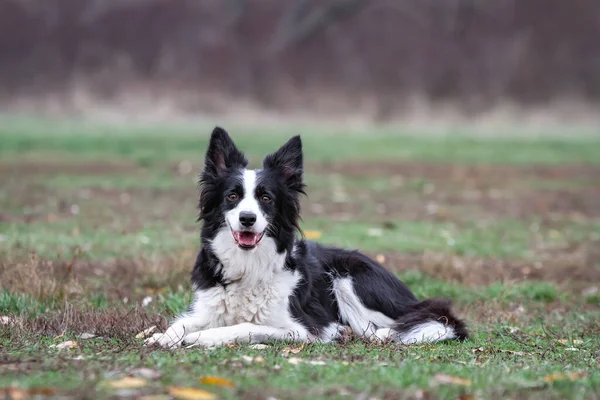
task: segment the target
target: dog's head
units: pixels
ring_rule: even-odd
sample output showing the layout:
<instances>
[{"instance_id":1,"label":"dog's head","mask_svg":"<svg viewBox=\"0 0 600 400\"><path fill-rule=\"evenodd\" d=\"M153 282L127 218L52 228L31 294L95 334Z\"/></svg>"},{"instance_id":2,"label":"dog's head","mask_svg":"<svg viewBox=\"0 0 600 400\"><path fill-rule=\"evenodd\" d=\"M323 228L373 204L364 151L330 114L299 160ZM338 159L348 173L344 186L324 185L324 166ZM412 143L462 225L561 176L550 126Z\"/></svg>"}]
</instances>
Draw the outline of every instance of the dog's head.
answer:
<instances>
[{"instance_id":1,"label":"dog's head","mask_svg":"<svg viewBox=\"0 0 600 400\"><path fill-rule=\"evenodd\" d=\"M264 245L266 241L272 241L278 252L289 250L293 242L294 236L299 229L300 207L300 194L304 193L302 144L299 136L293 137L277 151L266 156L263 161L263 168L255 170L247 169L248 162L243 153L239 151L227 132L218 127L213 130L205 158L205 166L201 175L200 218L204 223L202 233L203 243L209 242L219 235L220 245L235 248L242 251L251 251Z\"/></svg>"}]
</instances>

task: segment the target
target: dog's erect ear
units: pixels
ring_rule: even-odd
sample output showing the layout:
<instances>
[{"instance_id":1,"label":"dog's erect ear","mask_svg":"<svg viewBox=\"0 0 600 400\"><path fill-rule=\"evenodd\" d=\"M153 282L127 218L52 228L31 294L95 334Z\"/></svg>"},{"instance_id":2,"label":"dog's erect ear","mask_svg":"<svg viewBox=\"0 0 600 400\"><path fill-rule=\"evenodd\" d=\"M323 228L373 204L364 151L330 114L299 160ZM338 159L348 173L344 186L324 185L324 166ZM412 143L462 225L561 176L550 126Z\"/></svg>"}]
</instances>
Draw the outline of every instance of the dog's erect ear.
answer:
<instances>
[{"instance_id":1,"label":"dog's erect ear","mask_svg":"<svg viewBox=\"0 0 600 400\"><path fill-rule=\"evenodd\" d=\"M205 172L218 176L221 175L231 168L244 168L247 166L248 162L243 153L239 151L227 132L222 127L215 127L212 133L205 158Z\"/></svg>"},{"instance_id":2,"label":"dog's erect ear","mask_svg":"<svg viewBox=\"0 0 600 400\"><path fill-rule=\"evenodd\" d=\"M276 171L281 174L286 182L292 184L297 182L302 183L303 165L302 142L300 136L294 136L277 151L266 156L263 162L263 167L266 169L271 169Z\"/></svg>"}]
</instances>

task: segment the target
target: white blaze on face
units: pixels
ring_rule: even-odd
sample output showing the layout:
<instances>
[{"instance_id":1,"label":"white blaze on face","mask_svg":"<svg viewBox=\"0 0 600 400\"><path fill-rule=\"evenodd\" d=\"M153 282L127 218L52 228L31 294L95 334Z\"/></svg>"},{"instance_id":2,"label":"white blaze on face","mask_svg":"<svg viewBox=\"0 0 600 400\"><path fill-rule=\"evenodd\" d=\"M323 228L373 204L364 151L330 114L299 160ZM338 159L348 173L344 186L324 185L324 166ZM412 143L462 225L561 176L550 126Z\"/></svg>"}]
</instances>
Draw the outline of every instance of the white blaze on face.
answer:
<instances>
[{"instance_id":1,"label":"white blaze on face","mask_svg":"<svg viewBox=\"0 0 600 400\"><path fill-rule=\"evenodd\" d=\"M242 199L235 208L226 213L226 218L229 225L234 232L239 231L247 230L249 229L257 233L263 233L269 223L262 212L255 192L256 188L256 170L244 170L243 177L244 194ZM256 221L251 228L246 228L241 225L240 220L240 213L247 212L256 214Z\"/></svg>"}]
</instances>

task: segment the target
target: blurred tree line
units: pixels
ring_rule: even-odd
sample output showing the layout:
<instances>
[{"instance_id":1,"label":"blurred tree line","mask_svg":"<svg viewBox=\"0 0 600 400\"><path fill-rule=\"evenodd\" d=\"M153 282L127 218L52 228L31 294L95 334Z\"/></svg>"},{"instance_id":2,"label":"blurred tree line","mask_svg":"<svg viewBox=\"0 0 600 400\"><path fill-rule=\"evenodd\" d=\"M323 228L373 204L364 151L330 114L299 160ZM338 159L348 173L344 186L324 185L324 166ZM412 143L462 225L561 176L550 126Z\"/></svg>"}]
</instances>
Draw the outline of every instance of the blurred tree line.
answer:
<instances>
[{"instance_id":1,"label":"blurred tree line","mask_svg":"<svg viewBox=\"0 0 600 400\"><path fill-rule=\"evenodd\" d=\"M0 0L0 96L5 97L65 90L74 79L86 81L99 95L109 97L133 84L172 91L183 90L201 93L223 93L273 107L310 106L312 99L325 93L343 100L350 108L365 98L376 98L382 117L398 108L409 95L418 94L431 101L452 100L475 112L507 99L527 105L538 105L564 96L594 102L600 99L600 0L180 0Z\"/></svg>"}]
</instances>

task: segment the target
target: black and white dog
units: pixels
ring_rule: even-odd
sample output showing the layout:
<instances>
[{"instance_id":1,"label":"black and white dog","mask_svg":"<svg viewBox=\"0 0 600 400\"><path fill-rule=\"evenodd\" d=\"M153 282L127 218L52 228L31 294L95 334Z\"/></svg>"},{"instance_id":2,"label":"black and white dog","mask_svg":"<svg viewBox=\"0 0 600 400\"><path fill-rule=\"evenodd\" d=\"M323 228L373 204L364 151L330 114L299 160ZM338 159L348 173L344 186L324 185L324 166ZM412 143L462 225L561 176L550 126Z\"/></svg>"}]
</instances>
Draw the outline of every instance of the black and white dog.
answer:
<instances>
[{"instance_id":1,"label":"black and white dog","mask_svg":"<svg viewBox=\"0 0 600 400\"><path fill-rule=\"evenodd\" d=\"M300 196L304 193L302 144L299 136L293 137L276 152L266 156L261 170L246 169L248 162L225 131L217 126L212 133L201 178L200 219L204 222L201 233L201 247L192 274L195 296L189 311L177 318L165 333L154 334L146 343L169 347L198 345L208 347L234 343L264 343L272 340L313 341L327 342L338 339L347 326L358 337L381 341L395 341L406 344L468 338L466 325L451 313L449 301L435 299L419 301L405 285L384 267L357 251L322 246L299 238Z\"/></svg>"}]
</instances>

